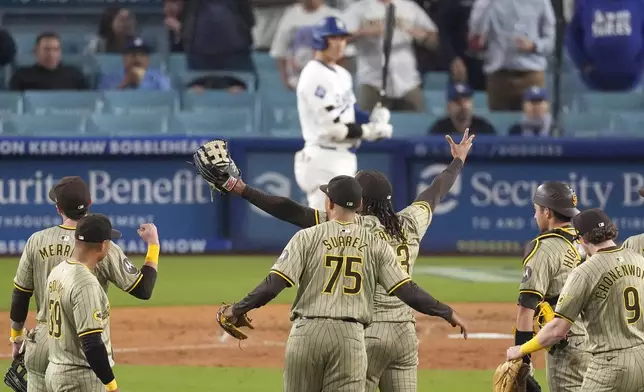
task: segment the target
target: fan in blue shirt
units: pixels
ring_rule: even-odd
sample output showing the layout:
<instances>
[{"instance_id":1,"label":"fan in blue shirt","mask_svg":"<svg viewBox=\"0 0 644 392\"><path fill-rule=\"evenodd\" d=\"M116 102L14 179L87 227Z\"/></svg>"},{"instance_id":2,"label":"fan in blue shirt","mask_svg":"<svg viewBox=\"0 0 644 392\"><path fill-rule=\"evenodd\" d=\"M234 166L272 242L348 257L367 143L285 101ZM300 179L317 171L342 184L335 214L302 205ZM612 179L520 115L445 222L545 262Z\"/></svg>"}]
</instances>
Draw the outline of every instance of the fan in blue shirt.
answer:
<instances>
[{"instance_id":1,"label":"fan in blue shirt","mask_svg":"<svg viewBox=\"0 0 644 392\"><path fill-rule=\"evenodd\" d=\"M150 48L141 38L135 38L127 47L123 55L123 68L115 72L102 75L100 80L99 87L102 90L121 89L125 90L129 89L140 90L171 90L170 79L159 70L148 68Z\"/></svg>"}]
</instances>

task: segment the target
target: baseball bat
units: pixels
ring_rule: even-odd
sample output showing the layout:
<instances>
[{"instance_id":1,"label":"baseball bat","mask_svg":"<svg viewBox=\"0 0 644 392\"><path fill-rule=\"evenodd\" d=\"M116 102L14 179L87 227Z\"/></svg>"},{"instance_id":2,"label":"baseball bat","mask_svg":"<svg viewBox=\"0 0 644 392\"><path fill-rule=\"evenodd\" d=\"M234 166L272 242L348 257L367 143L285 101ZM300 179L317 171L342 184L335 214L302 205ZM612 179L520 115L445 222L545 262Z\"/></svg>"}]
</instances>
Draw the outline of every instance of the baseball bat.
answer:
<instances>
[{"instance_id":1,"label":"baseball bat","mask_svg":"<svg viewBox=\"0 0 644 392\"><path fill-rule=\"evenodd\" d=\"M379 104L381 106L386 97L386 91L389 73L389 63L392 46L393 36L395 25L395 7L393 3L390 3L387 7L386 11L384 32L382 66L382 79L380 93L380 100Z\"/></svg>"}]
</instances>

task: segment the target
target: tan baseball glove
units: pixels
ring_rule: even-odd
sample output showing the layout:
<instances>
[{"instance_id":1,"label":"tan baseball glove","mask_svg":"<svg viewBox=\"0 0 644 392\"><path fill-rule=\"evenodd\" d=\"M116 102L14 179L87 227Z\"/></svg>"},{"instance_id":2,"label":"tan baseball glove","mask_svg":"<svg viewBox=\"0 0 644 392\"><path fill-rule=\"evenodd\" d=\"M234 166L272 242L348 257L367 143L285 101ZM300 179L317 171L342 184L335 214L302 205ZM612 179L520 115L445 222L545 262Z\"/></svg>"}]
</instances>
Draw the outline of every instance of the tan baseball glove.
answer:
<instances>
[{"instance_id":1,"label":"tan baseball glove","mask_svg":"<svg viewBox=\"0 0 644 392\"><path fill-rule=\"evenodd\" d=\"M216 319L223 330L231 336L239 340L245 340L248 336L238 328L242 327L247 327L251 329L255 328L251 325L251 321L246 314L239 316L234 316L232 313L232 304L225 304L217 311Z\"/></svg>"},{"instance_id":2,"label":"tan baseball glove","mask_svg":"<svg viewBox=\"0 0 644 392\"><path fill-rule=\"evenodd\" d=\"M527 381L530 371L530 365L523 363L522 359L518 359L511 361L507 361L498 366L494 374L493 381L493 392L526 392Z\"/></svg>"}]
</instances>

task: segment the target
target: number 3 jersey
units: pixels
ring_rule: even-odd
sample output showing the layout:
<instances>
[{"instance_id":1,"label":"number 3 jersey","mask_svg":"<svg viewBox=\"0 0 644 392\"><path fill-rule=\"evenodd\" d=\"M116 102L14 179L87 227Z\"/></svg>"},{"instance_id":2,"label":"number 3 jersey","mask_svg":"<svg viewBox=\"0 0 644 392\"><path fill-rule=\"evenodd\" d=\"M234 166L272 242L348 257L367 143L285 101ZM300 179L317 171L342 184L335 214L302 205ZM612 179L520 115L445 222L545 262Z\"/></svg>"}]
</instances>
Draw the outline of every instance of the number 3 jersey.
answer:
<instances>
[{"instance_id":1,"label":"number 3 jersey","mask_svg":"<svg viewBox=\"0 0 644 392\"><path fill-rule=\"evenodd\" d=\"M109 302L106 294L95 275L83 264L70 260L66 260L53 269L47 280L45 303L48 308L49 344L49 361L56 364L89 367L83 351L80 338L89 334L100 333L108 354L111 366L113 363L109 327L110 307Z\"/></svg>"},{"instance_id":2,"label":"number 3 jersey","mask_svg":"<svg viewBox=\"0 0 644 392\"><path fill-rule=\"evenodd\" d=\"M612 247L600 251L572 270L561 292L555 312L556 316L573 323L581 314L581 320L588 330L589 351L594 354L644 345L644 320L642 316L642 295L644 295L644 258L632 250L621 247Z\"/></svg>"},{"instance_id":3,"label":"number 3 jersey","mask_svg":"<svg viewBox=\"0 0 644 392\"><path fill-rule=\"evenodd\" d=\"M298 285L298 290L292 309L291 320L301 317L315 318L350 319L366 324L372 323L374 298L377 284L382 285L384 295L390 294L401 285L411 280L409 276L400 266L391 247L384 241L372 234L370 230L354 222L329 221L300 231L291 239L270 272L282 276L291 286Z\"/></svg>"},{"instance_id":4,"label":"number 3 jersey","mask_svg":"<svg viewBox=\"0 0 644 392\"><path fill-rule=\"evenodd\" d=\"M377 237L387 242L393 248L397 261L405 271L411 276L419 251L420 243L432 221L432 212L428 203L423 201L416 201L396 214L402 225L402 230L405 235L404 242L397 238L393 238L386 232L385 228L376 216L368 215L358 215L356 222ZM374 301L374 309L373 322L415 322L413 309L394 296L388 295L385 287L377 286ZM324 222L327 218L324 212L318 211L319 222Z\"/></svg>"}]
</instances>

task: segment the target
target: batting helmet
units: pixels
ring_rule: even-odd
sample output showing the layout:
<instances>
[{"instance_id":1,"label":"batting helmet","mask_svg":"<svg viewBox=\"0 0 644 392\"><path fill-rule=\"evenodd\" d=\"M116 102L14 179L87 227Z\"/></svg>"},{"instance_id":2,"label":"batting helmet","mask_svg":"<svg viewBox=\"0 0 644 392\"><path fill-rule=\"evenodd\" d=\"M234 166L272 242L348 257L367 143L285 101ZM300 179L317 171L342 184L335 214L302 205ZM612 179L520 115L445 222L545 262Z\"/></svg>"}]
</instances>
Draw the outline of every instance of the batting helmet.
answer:
<instances>
[{"instance_id":1,"label":"batting helmet","mask_svg":"<svg viewBox=\"0 0 644 392\"><path fill-rule=\"evenodd\" d=\"M547 181L540 185L535 192L533 199L533 203L550 209L566 217L571 218L577 215L580 211L576 208L578 203L577 196L571 187L566 183L555 181Z\"/></svg>"},{"instance_id":2,"label":"batting helmet","mask_svg":"<svg viewBox=\"0 0 644 392\"><path fill-rule=\"evenodd\" d=\"M328 46L327 38L337 36L349 36L350 34L346 28L345 24L338 18L334 17L326 17L319 25L314 28L313 33L313 49L318 50L325 50Z\"/></svg>"}]
</instances>

